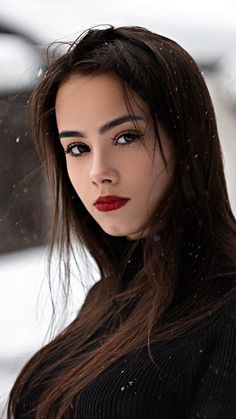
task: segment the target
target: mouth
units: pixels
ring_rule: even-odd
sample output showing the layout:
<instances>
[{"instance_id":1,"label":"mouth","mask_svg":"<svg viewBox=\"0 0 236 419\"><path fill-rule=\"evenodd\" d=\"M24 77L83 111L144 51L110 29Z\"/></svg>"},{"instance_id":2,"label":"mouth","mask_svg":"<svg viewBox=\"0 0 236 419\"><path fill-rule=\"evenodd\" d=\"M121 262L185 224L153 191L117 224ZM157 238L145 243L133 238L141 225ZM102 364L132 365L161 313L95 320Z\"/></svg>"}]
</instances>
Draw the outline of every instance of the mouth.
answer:
<instances>
[{"instance_id":1,"label":"mouth","mask_svg":"<svg viewBox=\"0 0 236 419\"><path fill-rule=\"evenodd\" d=\"M111 196L106 196L98 198L95 203L94 205L96 206L97 210L104 212L111 211L118 209L126 204L129 200L129 198L125 198L116 196L112 195L114 196L109 195Z\"/></svg>"},{"instance_id":2,"label":"mouth","mask_svg":"<svg viewBox=\"0 0 236 419\"><path fill-rule=\"evenodd\" d=\"M130 199L126 197L123 197L115 195L105 195L97 198L94 204L94 205L102 203L111 203L119 201L126 201Z\"/></svg>"}]
</instances>

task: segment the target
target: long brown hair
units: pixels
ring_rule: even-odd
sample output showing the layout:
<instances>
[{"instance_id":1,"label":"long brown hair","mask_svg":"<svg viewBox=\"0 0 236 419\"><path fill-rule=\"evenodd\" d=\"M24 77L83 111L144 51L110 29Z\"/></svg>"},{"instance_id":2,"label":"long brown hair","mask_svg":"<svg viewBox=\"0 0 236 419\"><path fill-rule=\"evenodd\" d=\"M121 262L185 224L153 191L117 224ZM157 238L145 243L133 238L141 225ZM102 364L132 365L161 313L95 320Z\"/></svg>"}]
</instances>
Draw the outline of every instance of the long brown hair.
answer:
<instances>
[{"instance_id":1,"label":"long brown hair","mask_svg":"<svg viewBox=\"0 0 236 419\"><path fill-rule=\"evenodd\" d=\"M104 29L93 28L84 33L62 54L51 56L47 72L32 95L30 106L30 119L31 131L38 151L52 184L55 197L55 213L52 234L51 251L57 247L63 264L65 260L66 281L68 281L70 256L73 252L72 242L76 240L81 246L85 247L97 263L101 278L92 289L78 315L73 322L50 343L43 348L29 361L20 374L12 390L8 410L8 418L14 417L18 401L22 396L32 398L31 408L37 418L70 418L70 404L83 388L117 359L127 353L146 346L152 359L151 344L155 341L172 339L188 330L235 297L235 292L230 279L236 276L236 222L229 203L214 110L209 93L200 70L191 56L174 41L140 27L108 27ZM143 264L126 288L122 276L126 261L137 245L136 240L117 256L117 244L120 239L107 235L88 213L72 187L67 172L64 153L60 145L55 117L55 99L60 83L72 74L97 74L103 72L116 75L121 82L125 93L134 92L148 105L155 130L157 142L160 146L158 122L165 128L173 144L175 156L175 171L171 187L149 222L149 234L143 240ZM111 326L105 336L98 332L105 323ZM36 393L38 397L37 403L33 403ZM129 317L123 316L128 309Z\"/></svg>"}]
</instances>

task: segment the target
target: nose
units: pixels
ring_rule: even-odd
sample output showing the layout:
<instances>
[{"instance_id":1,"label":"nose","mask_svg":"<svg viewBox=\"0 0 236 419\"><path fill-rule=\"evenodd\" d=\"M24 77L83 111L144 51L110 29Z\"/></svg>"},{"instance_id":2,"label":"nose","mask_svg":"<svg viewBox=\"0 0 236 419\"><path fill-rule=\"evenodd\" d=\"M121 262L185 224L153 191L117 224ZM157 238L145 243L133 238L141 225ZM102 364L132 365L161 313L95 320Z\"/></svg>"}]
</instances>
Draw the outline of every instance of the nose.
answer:
<instances>
[{"instance_id":1,"label":"nose","mask_svg":"<svg viewBox=\"0 0 236 419\"><path fill-rule=\"evenodd\" d=\"M97 184L97 185L105 183L111 183L113 184L117 182L118 178L118 173L108 156L107 156L98 155L93 157L92 164L89 176L93 184Z\"/></svg>"}]
</instances>

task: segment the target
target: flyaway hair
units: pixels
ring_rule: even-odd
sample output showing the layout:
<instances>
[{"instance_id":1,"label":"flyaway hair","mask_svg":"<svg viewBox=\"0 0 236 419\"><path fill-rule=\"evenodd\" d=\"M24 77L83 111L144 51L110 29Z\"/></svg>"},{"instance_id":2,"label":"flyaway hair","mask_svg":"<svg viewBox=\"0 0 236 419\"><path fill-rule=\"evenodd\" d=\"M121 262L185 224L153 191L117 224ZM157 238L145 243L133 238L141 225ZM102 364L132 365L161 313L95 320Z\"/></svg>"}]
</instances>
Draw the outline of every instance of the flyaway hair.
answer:
<instances>
[{"instance_id":1,"label":"flyaway hair","mask_svg":"<svg viewBox=\"0 0 236 419\"><path fill-rule=\"evenodd\" d=\"M108 27L104 29L92 28L85 32L61 53L50 55L47 72L33 93L29 106L31 134L51 182L55 200L55 212L51 240L51 251L57 249L61 258L66 264L65 272L70 273L69 262L74 240L87 250L97 263L101 278L90 291L83 306L72 323L53 340L32 357L20 374L12 390L8 410L8 419L12 418L17 409L17 400L23 392L33 399L37 393L39 403L36 407L32 402L31 409L36 419L49 418L70 418L70 406L74 399L90 382L119 358L146 346L152 360L152 342L170 340L186 332L222 306L235 298L235 289L231 285L236 276L236 222L230 206L226 185L215 115L211 99L202 74L192 57L174 41L140 27ZM135 249L137 242L122 245L122 239L107 235L88 213L71 185L67 172L65 158L59 139L55 116L55 101L59 85L71 75L96 75L100 73L114 74L120 81L130 114L129 95L136 94L147 104L156 135L156 147L161 147L158 123L162 124L172 142L175 156L175 170L171 187L156 211L148 222L150 234L142 240L141 264L131 281L127 285L122 276L128 259ZM109 333L100 333L104 324L110 324ZM66 285L69 279L65 276Z\"/></svg>"}]
</instances>

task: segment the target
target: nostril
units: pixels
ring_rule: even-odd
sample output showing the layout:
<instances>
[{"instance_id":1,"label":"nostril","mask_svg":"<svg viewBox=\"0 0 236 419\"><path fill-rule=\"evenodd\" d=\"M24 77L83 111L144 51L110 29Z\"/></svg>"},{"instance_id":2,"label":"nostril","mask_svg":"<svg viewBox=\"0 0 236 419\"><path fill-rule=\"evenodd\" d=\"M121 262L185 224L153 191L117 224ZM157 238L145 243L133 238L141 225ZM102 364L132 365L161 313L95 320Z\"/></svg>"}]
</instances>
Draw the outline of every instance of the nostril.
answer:
<instances>
[{"instance_id":1,"label":"nostril","mask_svg":"<svg viewBox=\"0 0 236 419\"><path fill-rule=\"evenodd\" d=\"M107 182L111 183L112 182L111 179L105 179L101 181L103 182L101 183Z\"/></svg>"},{"instance_id":2,"label":"nostril","mask_svg":"<svg viewBox=\"0 0 236 419\"><path fill-rule=\"evenodd\" d=\"M112 183L116 182L118 177L116 173L114 172L112 173L90 173L89 177L92 182L98 184L102 184L106 182Z\"/></svg>"}]
</instances>

